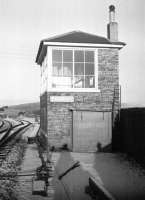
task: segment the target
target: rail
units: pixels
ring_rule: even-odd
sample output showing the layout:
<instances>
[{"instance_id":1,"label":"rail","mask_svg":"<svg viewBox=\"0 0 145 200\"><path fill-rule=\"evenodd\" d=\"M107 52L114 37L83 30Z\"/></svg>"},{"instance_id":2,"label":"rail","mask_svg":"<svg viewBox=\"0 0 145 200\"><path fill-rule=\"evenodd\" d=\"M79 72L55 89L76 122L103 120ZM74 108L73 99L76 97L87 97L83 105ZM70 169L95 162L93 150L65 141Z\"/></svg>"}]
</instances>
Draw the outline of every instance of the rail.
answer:
<instances>
[{"instance_id":1,"label":"rail","mask_svg":"<svg viewBox=\"0 0 145 200\"><path fill-rule=\"evenodd\" d=\"M16 136L21 132L23 132L21 131L25 129L32 123L27 122L19 124L19 128L18 126L12 126L12 123L8 121L7 120L7 124L9 124L9 126L8 126L6 131L0 134L2 134L2 137L0 141L0 157L1 163L3 162L11 150L11 149L15 142L16 137L17 138Z\"/></svg>"}]
</instances>

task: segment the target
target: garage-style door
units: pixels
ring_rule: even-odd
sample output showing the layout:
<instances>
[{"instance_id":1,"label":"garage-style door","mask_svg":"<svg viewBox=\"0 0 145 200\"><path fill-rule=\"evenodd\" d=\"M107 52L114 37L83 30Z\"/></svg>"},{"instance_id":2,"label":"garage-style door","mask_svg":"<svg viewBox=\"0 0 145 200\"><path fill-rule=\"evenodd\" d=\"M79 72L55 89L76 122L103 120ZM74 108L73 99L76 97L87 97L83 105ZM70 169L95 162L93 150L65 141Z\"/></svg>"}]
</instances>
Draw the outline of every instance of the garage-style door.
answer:
<instances>
[{"instance_id":1,"label":"garage-style door","mask_svg":"<svg viewBox=\"0 0 145 200\"><path fill-rule=\"evenodd\" d=\"M111 112L100 112L82 111L73 111L73 149L74 151L83 152L96 152L98 149L98 151L103 150L109 145L111 144L112 136L111 116Z\"/></svg>"}]
</instances>

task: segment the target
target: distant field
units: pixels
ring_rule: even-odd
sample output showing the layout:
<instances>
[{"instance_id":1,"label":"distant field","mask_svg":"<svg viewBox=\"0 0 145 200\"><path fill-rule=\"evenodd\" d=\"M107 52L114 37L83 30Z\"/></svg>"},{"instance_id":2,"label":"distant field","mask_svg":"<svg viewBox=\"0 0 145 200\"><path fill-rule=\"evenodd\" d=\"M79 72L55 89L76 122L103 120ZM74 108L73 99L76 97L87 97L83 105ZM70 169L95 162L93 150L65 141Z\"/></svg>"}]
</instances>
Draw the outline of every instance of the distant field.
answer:
<instances>
[{"instance_id":1,"label":"distant field","mask_svg":"<svg viewBox=\"0 0 145 200\"><path fill-rule=\"evenodd\" d=\"M38 102L34 102L36 103L29 103L16 105L10 106L6 109L5 109L4 113L7 115L12 116L17 116L20 112L24 112L26 116L33 115L33 114L38 115L40 114L40 103Z\"/></svg>"}]
</instances>

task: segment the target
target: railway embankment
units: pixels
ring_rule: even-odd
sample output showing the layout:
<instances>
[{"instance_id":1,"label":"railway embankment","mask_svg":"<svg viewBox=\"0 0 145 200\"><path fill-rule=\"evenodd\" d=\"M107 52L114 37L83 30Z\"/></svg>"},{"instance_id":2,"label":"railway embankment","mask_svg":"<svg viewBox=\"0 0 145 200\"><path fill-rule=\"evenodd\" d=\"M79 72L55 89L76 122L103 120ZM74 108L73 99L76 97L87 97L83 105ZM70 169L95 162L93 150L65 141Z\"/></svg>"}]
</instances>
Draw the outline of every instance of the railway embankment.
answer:
<instances>
[{"instance_id":1,"label":"railway embankment","mask_svg":"<svg viewBox=\"0 0 145 200\"><path fill-rule=\"evenodd\" d=\"M27 145L25 141L26 140L19 140L13 146L11 150L4 160L3 161L0 168L0 199L14 200L16 199L16 195L15 192L14 187L17 181L16 175L19 170L21 162L22 162L24 154L25 154L26 146ZM9 177L9 173L13 174L13 175Z\"/></svg>"},{"instance_id":2,"label":"railway embankment","mask_svg":"<svg viewBox=\"0 0 145 200\"><path fill-rule=\"evenodd\" d=\"M17 198L17 194L15 191L15 187L17 183L17 174L19 171L21 167L21 164L23 160L27 146L27 141L23 136L25 132L33 131L31 130L35 128L32 126L27 126L27 127L23 129L21 128L19 129L17 125L17 128L15 127L17 130L15 130L17 134L0 147L0 199L3 200L15 200L19 198Z\"/></svg>"}]
</instances>

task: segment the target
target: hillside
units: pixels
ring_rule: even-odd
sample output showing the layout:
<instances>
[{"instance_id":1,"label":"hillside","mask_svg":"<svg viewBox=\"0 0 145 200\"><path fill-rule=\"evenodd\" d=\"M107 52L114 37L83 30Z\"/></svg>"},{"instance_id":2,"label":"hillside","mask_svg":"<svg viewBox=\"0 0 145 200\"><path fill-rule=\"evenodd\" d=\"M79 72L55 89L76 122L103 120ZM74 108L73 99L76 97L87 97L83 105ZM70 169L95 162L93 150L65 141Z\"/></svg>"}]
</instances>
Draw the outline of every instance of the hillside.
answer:
<instances>
[{"instance_id":1,"label":"hillside","mask_svg":"<svg viewBox=\"0 0 145 200\"><path fill-rule=\"evenodd\" d=\"M9 108L17 110L19 110L27 112L27 111L30 112L38 110L40 110L40 103L38 102L34 102L36 103L31 103L21 104L17 105L9 106Z\"/></svg>"},{"instance_id":2,"label":"hillside","mask_svg":"<svg viewBox=\"0 0 145 200\"><path fill-rule=\"evenodd\" d=\"M20 113L18 112L24 112L26 116L33 115L33 114L35 115L39 115L40 113L40 104L39 102L36 102L32 103L28 103L16 105L10 106L6 109L5 109L4 113L10 116L16 116Z\"/></svg>"}]
</instances>

